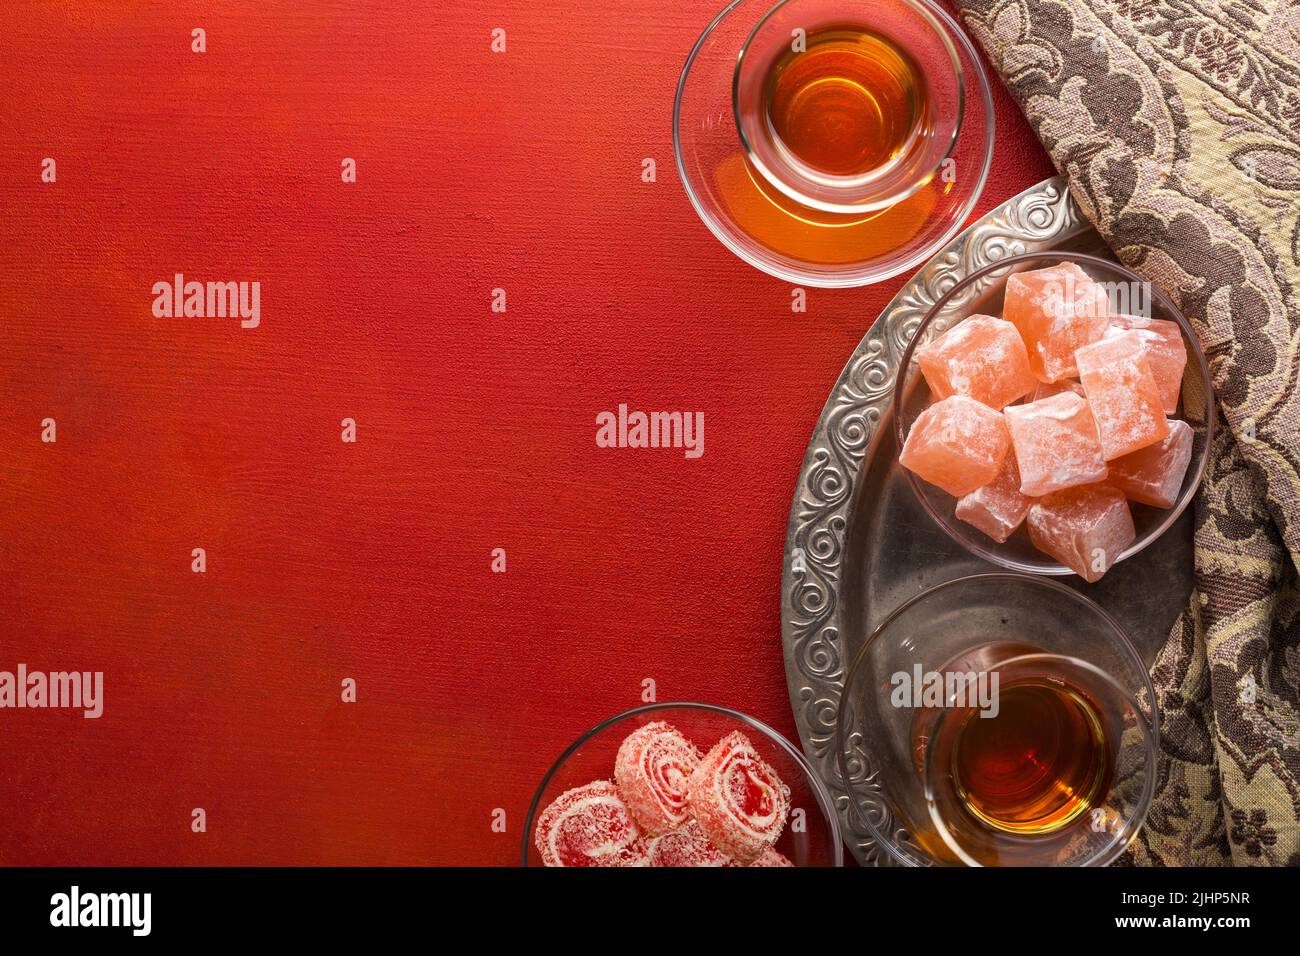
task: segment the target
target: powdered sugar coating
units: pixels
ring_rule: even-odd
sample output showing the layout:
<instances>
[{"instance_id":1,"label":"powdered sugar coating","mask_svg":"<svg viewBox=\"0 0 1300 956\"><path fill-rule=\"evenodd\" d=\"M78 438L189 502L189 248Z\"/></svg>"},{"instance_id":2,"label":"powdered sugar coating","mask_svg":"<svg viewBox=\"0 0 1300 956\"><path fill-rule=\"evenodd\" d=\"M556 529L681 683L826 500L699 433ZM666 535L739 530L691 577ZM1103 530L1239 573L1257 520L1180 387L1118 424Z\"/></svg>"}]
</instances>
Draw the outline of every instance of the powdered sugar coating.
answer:
<instances>
[{"instance_id":1,"label":"powdered sugar coating","mask_svg":"<svg viewBox=\"0 0 1300 956\"><path fill-rule=\"evenodd\" d=\"M1187 423L1180 420L1170 420L1170 433L1165 439L1111 462L1107 482L1123 492L1131 500L1162 508L1171 507L1176 501L1192 456L1194 432Z\"/></svg>"},{"instance_id":2,"label":"powdered sugar coating","mask_svg":"<svg viewBox=\"0 0 1300 956\"><path fill-rule=\"evenodd\" d=\"M538 817L533 840L546 867L624 867L649 865L649 858L635 822L612 782L603 780L565 791L549 804Z\"/></svg>"},{"instance_id":3,"label":"powdered sugar coating","mask_svg":"<svg viewBox=\"0 0 1300 956\"><path fill-rule=\"evenodd\" d=\"M768 849L759 857L748 865L752 867L792 868L794 865L789 859L774 849Z\"/></svg>"},{"instance_id":4,"label":"powdered sugar coating","mask_svg":"<svg viewBox=\"0 0 1300 956\"><path fill-rule=\"evenodd\" d=\"M1166 437L1169 429L1160 392L1146 358L1142 340L1136 331L1128 331L1079 348L1076 355L1082 385L1095 421L1104 459L1109 461L1145 447Z\"/></svg>"},{"instance_id":5,"label":"powdered sugar coating","mask_svg":"<svg viewBox=\"0 0 1300 956\"><path fill-rule=\"evenodd\" d=\"M724 867L731 864L731 860L709 841L698 821L690 819L682 827L647 841L647 850L651 866L685 868Z\"/></svg>"},{"instance_id":6,"label":"powdered sugar coating","mask_svg":"<svg viewBox=\"0 0 1300 956\"><path fill-rule=\"evenodd\" d=\"M934 396L939 400L954 395L964 395L998 411L1032 391L1037 382L1030 369L1025 345L1014 325L1000 319L984 315L972 315L950 328L946 333L916 351L915 357Z\"/></svg>"},{"instance_id":7,"label":"powdered sugar coating","mask_svg":"<svg viewBox=\"0 0 1300 956\"><path fill-rule=\"evenodd\" d=\"M1135 540L1136 534L1127 500L1122 492L1103 484L1065 490L1042 498L1032 505L1027 517L1029 536L1035 547L1050 555L1091 583L1098 580L1116 563L1121 553Z\"/></svg>"},{"instance_id":8,"label":"powdered sugar coating","mask_svg":"<svg viewBox=\"0 0 1300 956\"><path fill-rule=\"evenodd\" d=\"M1187 360L1187 350L1180 326L1174 321L1126 315L1111 315L1107 336L1118 335L1130 330L1135 331L1142 341L1145 355L1161 396L1163 409L1168 416L1177 413L1182 380Z\"/></svg>"},{"instance_id":9,"label":"powdered sugar coating","mask_svg":"<svg viewBox=\"0 0 1300 956\"><path fill-rule=\"evenodd\" d=\"M1021 478L1021 492L1033 498L1068 488L1103 481L1107 473L1095 424L1087 401L1073 392L1062 393L1028 404L1008 407L1004 413L1008 423L1012 444Z\"/></svg>"},{"instance_id":10,"label":"powdered sugar coating","mask_svg":"<svg viewBox=\"0 0 1300 956\"><path fill-rule=\"evenodd\" d=\"M652 837L667 833L681 826L688 819L687 792L690 776L700 761L701 751L674 727L662 720L645 725L632 732L621 744L615 761L614 778L620 794L645 836Z\"/></svg>"},{"instance_id":11,"label":"powdered sugar coating","mask_svg":"<svg viewBox=\"0 0 1300 956\"><path fill-rule=\"evenodd\" d=\"M689 802L692 812L710 841L724 853L741 863L748 863L756 859L775 843L784 828L789 810L789 790L772 767L762 760L748 738L741 732L735 731L725 737L706 754L691 777Z\"/></svg>"},{"instance_id":12,"label":"powdered sugar coating","mask_svg":"<svg viewBox=\"0 0 1300 956\"><path fill-rule=\"evenodd\" d=\"M1108 327L1109 305L1104 287L1092 280L1076 263L1064 262L1052 267L1019 273L1009 277L1005 288L1003 317L1018 329L1026 345L1031 369L1042 382L1055 382L1077 373L1074 352L1080 347L1101 339Z\"/></svg>"},{"instance_id":13,"label":"powdered sugar coating","mask_svg":"<svg viewBox=\"0 0 1300 956\"><path fill-rule=\"evenodd\" d=\"M955 516L977 528L999 543L1004 542L1022 523L1031 505L1033 500L1020 491L1020 477L1014 454L1008 454L998 475L993 480L959 499L955 509Z\"/></svg>"},{"instance_id":14,"label":"powdered sugar coating","mask_svg":"<svg viewBox=\"0 0 1300 956\"><path fill-rule=\"evenodd\" d=\"M920 414L909 431L900 456L900 463L924 480L959 498L994 479L1009 451L1010 439L1002 414L970 398L955 395L934 404Z\"/></svg>"}]
</instances>

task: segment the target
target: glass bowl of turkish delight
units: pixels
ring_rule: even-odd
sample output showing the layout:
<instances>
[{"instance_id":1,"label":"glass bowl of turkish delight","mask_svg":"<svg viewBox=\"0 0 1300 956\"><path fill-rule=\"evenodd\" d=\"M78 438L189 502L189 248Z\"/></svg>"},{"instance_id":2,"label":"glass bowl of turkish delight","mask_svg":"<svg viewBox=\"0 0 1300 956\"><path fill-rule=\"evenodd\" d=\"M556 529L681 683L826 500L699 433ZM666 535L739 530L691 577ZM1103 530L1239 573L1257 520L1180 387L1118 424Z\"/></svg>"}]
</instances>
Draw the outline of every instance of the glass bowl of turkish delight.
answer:
<instances>
[{"instance_id":1,"label":"glass bowl of turkish delight","mask_svg":"<svg viewBox=\"0 0 1300 956\"><path fill-rule=\"evenodd\" d=\"M923 318L903 355L894 392L893 413L901 465L922 506L950 536L972 553L1005 568L1042 574L1077 574L1091 583L1159 538L1188 506L1204 473L1215 414L1209 371L1195 333L1174 303L1150 282L1118 264L1091 255L1058 251L1007 257L974 272L951 287Z\"/></svg>"},{"instance_id":2,"label":"glass bowl of turkish delight","mask_svg":"<svg viewBox=\"0 0 1300 956\"><path fill-rule=\"evenodd\" d=\"M754 867L843 866L843 853L838 821L829 792L797 747L772 728L737 711L702 703L679 702L647 705L613 716L582 735L556 760L539 785L525 822L522 865L556 867Z\"/></svg>"}]
</instances>

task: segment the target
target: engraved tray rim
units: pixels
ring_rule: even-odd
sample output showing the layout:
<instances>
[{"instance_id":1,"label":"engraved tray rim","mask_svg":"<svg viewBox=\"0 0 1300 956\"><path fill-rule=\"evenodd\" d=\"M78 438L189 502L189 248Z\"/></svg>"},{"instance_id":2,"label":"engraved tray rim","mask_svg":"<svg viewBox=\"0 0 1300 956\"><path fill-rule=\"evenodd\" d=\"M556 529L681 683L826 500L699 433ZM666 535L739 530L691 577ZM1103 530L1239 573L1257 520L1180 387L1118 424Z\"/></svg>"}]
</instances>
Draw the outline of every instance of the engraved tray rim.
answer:
<instances>
[{"instance_id":1,"label":"engraved tray rim","mask_svg":"<svg viewBox=\"0 0 1300 956\"><path fill-rule=\"evenodd\" d=\"M967 227L922 266L869 327L840 374L812 432L791 503L783 561L781 610L783 654L792 709L804 753L830 791L848 847L860 864L891 865L891 861L852 812L839 771L834 742L836 717L844 678L840 591L844 580L845 536L867 452L891 398L894 377L905 346L929 308L960 279L979 268L1012 255L1051 249L1093 230L1069 194L1063 175L1042 181L1001 204Z\"/></svg>"}]
</instances>

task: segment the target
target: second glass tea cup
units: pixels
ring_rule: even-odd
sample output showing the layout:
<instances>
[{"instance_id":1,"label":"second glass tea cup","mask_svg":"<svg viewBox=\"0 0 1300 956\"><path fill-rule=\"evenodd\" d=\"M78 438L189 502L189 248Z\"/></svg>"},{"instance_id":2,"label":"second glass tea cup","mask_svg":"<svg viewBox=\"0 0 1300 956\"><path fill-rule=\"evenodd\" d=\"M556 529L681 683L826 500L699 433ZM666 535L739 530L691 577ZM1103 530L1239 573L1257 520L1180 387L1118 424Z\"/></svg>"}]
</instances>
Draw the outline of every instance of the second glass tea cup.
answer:
<instances>
[{"instance_id":1,"label":"second glass tea cup","mask_svg":"<svg viewBox=\"0 0 1300 956\"><path fill-rule=\"evenodd\" d=\"M998 571L954 579L926 590L897 608L873 631L853 661L839 707L836 742L839 770L854 813L889 858L908 866L990 865L1099 866L1115 861L1141 827L1154 792L1159 748L1159 725L1148 670L1119 624L1092 600L1050 579ZM1065 779L1093 780L1069 761L1089 756L1091 746L1104 762L1090 791L1073 804L1056 800L1057 818L1006 822L981 815L978 795L964 792L953 738L983 718L971 704L990 703L993 717L1011 687L1040 689L1087 703L1077 714L1058 709L1044 713L1094 722L1094 739L1071 742L1065 724L1030 728L1042 748L1036 753L983 755L981 790L1030 780L1023 804L1032 793L1052 795L1052 778L1036 771L1056 765ZM939 697L899 694L899 686L926 679L937 674ZM967 700L953 700L953 674L971 677ZM983 690L1002 697L980 701Z\"/></svg>"}]
</instances>

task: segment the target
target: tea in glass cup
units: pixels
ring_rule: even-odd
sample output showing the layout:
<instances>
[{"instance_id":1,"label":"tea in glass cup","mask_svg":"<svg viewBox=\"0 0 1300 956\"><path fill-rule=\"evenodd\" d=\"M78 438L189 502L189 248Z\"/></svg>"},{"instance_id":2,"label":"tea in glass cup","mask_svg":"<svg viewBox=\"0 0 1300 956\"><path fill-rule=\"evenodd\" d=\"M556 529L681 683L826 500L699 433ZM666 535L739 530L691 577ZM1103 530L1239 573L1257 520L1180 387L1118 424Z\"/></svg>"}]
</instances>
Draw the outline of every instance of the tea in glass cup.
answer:
<instances>
[{"instance_id":1,"label":"tea in glass cup","mask_svg":"<svg viewBox=\"0 0 1300 956\"><path fill-rule=\"evenodd\" d=\"M733 97L737 128L749 162L768 183L787 198L809 208L843 216L858 216L892 206L910 197L932 180L950 155L962 123L965 77L955 45L928 8L911 0L888 0L874 5L832 0L783 0L753 29L737 61Z\"/></svg>"},{"instance_id":2,"label":"tea in glass cup","mask_svg":"<svg viewBox=\"0 0 1300 956\"><path fill-rule=\"evenodd\" d=\"M902 604L869 636L854 659L840 704L837 732L840 768L853 810L888 855L908 865L1105 865L1121 853L1142 823L1153 792L1159 729L1150 704L1153 694L1145 666L1118 624L1092 601L1053 580L993 572L947 581Z\"/></svg>"},{"instance_id":3,"label":"tea in glass cup","mask_svg":"<svg viewBox=\"0 0 1300 956\"><path fill-rule=\"evenodd\" d=\"M951 16L933 0L732 0L705 30L686 61L674 103L674 151L685 190L700 217L723 244L755 267L795 283L828 287L859 286L895 275L925 260L965 223L985 183L991 161L994 131L991 91L976 50Z\"/></svg>"}]
</instances>

